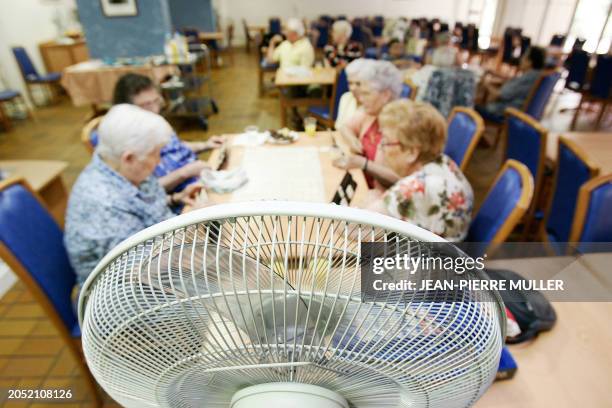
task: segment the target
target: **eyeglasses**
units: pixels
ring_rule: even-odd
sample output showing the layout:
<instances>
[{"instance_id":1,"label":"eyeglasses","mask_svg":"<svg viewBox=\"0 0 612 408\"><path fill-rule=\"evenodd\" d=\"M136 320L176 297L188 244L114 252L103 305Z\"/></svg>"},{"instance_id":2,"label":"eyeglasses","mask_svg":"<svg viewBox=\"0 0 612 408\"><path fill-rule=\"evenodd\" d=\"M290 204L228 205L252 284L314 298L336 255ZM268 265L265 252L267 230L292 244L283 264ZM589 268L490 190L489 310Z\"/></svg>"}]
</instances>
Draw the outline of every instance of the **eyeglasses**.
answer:
<instances>
[{"instance_id":1,"label":"eyeglasses","mask_svg":"<svg viewBox=\"0 0 612 408\"><path fill-rule=\"evenodd\" d=\"M379 146L384 147L401 146L401 143L399 141L391 142L386 142L384 141L379 144L381 145Z\"/></svg>"}]
</instances>

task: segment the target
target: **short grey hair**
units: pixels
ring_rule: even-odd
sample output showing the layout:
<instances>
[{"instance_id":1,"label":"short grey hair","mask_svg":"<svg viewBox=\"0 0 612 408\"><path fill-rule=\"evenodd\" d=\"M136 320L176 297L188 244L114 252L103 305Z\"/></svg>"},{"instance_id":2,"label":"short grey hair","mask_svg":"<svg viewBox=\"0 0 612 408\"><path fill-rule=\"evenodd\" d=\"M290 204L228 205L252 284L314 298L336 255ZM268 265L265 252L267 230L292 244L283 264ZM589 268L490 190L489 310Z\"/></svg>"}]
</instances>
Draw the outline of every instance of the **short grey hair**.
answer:
<instances>
[{"instance_id":1,"label":"short grey hair","mask_svg":"<svg viewBox=\"0 0 612 408\"><path fill-rule=\"evenodd\" d=\"M296 18L290 18L287 22L287 27L288 31L292 31L297 33L300 37L304 36L305 32L305 29L303 23L300 19Z\"/></svg>"},{"instance_id":2,"label":"short grey hair","mask_svg":"<svg viewBox=\"0 0 612 408\"><path fill-rule=\"evenodd\" d=\"M166 145L174 133L169 123L161 116L131 104L119 104L112 107L102 120L98 128L99 142L95 151L104 159L117 162L125 152L131 152L142 158L161 145Z\"/></svg>"},{"instance_id":3,"label":"short grey hair","mask_svg":"<svg viewBox=\"0 0 612 408\"><path fill-rule=\"evenodd\" d=\"M345 68L347 76L360 80L362 79L362 72L367 65L375 62L375 60L363 58L358 58L349 63Z\"/></svg>"},{"instance_id":4,"label":"short grey hair","mask_svg":"<svg viewBox=\"0 0 612 408\"><path fill-rule=\"evenodd\" d=\"M395 100L401 95L403 84L402 75L399 69L395 65L388 61L372 60L372 63L367 64L362 67L359 74L361 81L370 83L370 84L376 91L381 92L386 90L390 90Z\"/></svg>"},{"instance_id":5,"label":"short grey hair","mask_svg":"<svg viewBox=\"0 0 612 408\"><path fill-rule=\"evenodd\" d=\"M351 24L348 21L344 20L339 20L335 22L334 22L332 26L333 33L334 32L338 32L336 33L344 34L347 38L348 39L351 37L353 29Z\"/></svg>"}]
</instances>

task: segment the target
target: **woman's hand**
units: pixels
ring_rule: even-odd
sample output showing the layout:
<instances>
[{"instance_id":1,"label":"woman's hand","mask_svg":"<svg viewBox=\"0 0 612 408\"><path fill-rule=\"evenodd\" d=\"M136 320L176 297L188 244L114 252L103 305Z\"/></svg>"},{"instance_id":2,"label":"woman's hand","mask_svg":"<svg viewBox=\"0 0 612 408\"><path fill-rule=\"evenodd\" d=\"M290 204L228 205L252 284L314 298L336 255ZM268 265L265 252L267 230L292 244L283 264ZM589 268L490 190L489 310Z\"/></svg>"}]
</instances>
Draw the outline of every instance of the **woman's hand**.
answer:
<instances>
[{"instance_id":1,"label":"woman's hand","mask_svg":"<svg viewBox=\"0 0 612 408\"><path fill-rule=\"evenodd\" d=\"M185 180L194 177L199 177L203 169L210 168L206 162L199 160L190 163L180 168L183 180Z\"/></svg>"},{"instance_id":2,"label":"woman's hand","mask_svg":"<svg viewBox=\"0 0 612 408\"><path fill-rule=\"evenodd\" d=\"M186 187L183 191L172 194L172 202L176 203L180 203L184 205L192 207L196 205L200 201L198 196L203 188L203 185L199 183L192 183Z\"/></svg>"},{"instance_id":3,"label":"woman's hand","mask_svg":"<svg viewBox=\"0 0 612 408\"><path fill-rule=\"evenodd\" d=\"M356 155L346 155L341 157L340 157L333 161L333 165L339 168L347 170L358 168L362 170L365 166L366 158L362 156Z\"/></svg>"},{"instance_id":4,"label":"woman's hand","mask_svg":"<svg viewBox=\"0 0 612 408\"><path fill-rule=\"evenodd\" d=\"M275 46L279 44L283 41L283 37L279 34L275 34L271 39L269 43Z\"/></svg>"},{"instance_id":5,"label":"woman's hand","mask_svg":"<svg viewBox=\"0 0 612 408\"><path fill-rule=\"evenodd\" d=\"M211 136L206 142L204 142L205 146L203 150L208 150L222 147L226 141L226 138L222 136Z\"/></svg>"}]
</instances>

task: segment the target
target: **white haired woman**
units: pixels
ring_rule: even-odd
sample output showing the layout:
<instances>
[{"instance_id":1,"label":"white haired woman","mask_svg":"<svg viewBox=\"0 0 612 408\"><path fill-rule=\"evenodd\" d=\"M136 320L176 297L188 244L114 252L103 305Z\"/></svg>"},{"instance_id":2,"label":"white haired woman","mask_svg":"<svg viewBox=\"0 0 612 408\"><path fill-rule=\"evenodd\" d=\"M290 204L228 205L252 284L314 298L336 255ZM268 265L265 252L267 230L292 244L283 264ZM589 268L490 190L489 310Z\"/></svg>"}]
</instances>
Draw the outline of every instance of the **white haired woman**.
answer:
<instances>
[{"instance_id":1,"label":"white haired woman","mask_svg":"<svg viewBox=\"0 0 612 408\"><path fill-rule=\"evenodd\" d=\"M375 180L384 187L394 184L399 178L394 172L384 166L375 165L378 147L382 137L378 122L378 116L385 105L399 97L402 89L402 76L400 72L390 61L371 61L360 68L359 73L360 80L357 95L357 100L361 106L357 111L339 130L343 140L347 144L351 154L336 161L335 165L341 168L362 168L365 172L369 187L375 187Z\"/></svg>"},{"instance_id":2,"label":"white haired woman","mask_svg":"<svg viewBox=\"0 0 612 408\"><path fill-rule=\"evenodd\" d=\"M290 18L287 23L287 30L286 35L287 39L283 41L282 35L275 35L270 41L267 51L266 59L271 63L279 63L281 68L285 68L298 66L309 67L313 65L315 57L314 50L308 38L305 37L305 29L301 20L294 18Z\"/></svg>"},{"instance_id":3,"label":"white haired woman","mask_svg":"<svg viewBox=\"0 0 612 408\"><path fill-rule=\"evenodd\" d=\"M173 129L163 117L130 104L120 104L112 107L101 122L98 130L99 143L90 163L81 173L73 187L68 204L64 240L71 263L77 274L77 282L81 285L103 256L116 245L136 232L174 216L169 206L181 203L197 207L195 196L202 187L198 184L191 184L180 192L168 196L153 173L160 160L160 150L171 140Z\"/></svg>"},{"instance_id":4,"label":"white haired woman","mask_svg":"<svg viewBox=\"0 0 612 408\"><path fill-rule=\"evenodd\" d=\"M347 20L337 20L332 26L332 44L329 44L324 47L325 65L333 67L343 67L352 61L362 57L363 53L363 47L360 43L350 40L352 33L352 26Z\"/></svg>"},{"instance_id":5,"label":"white haired woman","mask_svg":"<svg viewBox=\"0 0 612 408\"><path fill-rule=\"evenodd\" d=\"M335 123L335 128L339 129L350 120L350 119L357 111L360 105L358 101L361 78L361 72L367 64L375 62L374 60L359 58L349 63L345 68L349 89L349 91L343 94L340 99L338 109L338 114Z\"/></svg>"}]
</instances>

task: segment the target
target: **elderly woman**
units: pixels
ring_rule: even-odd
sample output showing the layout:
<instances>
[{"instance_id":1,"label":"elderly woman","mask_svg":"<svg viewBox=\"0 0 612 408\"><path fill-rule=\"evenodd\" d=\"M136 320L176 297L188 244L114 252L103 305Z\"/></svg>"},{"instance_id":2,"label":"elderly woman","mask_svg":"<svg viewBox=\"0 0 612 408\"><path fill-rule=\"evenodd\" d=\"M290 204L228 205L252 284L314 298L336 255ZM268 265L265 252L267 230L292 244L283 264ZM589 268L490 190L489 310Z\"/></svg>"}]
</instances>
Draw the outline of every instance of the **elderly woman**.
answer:
<instances>
[{"instance_id":1,"label":"elderly woman","mask_svg":"<svg viewBox=\"0 0 612 408\"><path fill-rule=\"evenodd\" d=\"M168 144L174 132L165 119L161 116L129 104L120 104L113 107L103 119L99 127L99 143L91 161L79 176L72 190L66 214L65 243L71 263L77 274L78 283L82 283L105 254L120 242L142 229L174 216L169 206L176 204L198 205L194 197L202 187L198 184L191 184L181 192L167 195L153 174L160 161L160 151Z\"/></svg>"},{"instance_id":2,"label":"elderly woman","mask_svg":"<svg viewBox=\"0 0 612 408\"><path fill-rule=\"evenodd\" d=\"M305 37L305 29L301 20L294 18L290 18L287 23L287 31L286 35L287 39L283 41L282 36L276 35L271 39L267 50L266 60L270 63L279 63L281 68L296 67L294 66L310 67L313 65L315 56L314 50L308 38Z\"/></svg>"},{"instance_id":3,"label":"elderly woman","mask_svg":"<svg viewBox=\"0 0 612 408\"><path fill-rule=\"evenodd\" d=\"M370 209L413 223L451 241L459 241L465 238L471 219L473 200L473 192L469 183L456 164L447 156L442 153L446 140L446 121L434 107L426 103L401 100L389 103L382 111L379 119L383 137L381 148L385 163L403 177L384 193L372 192L376 197Z\"/></svg>"},{"instance_id":4,"label":"elderly woman","mask_svg":"<svg viewBox=\"0 0 612 408\"><path fill-rule=\"evenodd\" d=\"M358 99L361 80L361 73L369 63L373 63L373 60L360 58L349 63L345 69L348 81L349 91L344 93L341 97L339 102L337 118L335 122L335 128L340 129L357 111L360 106Z\"/></svg>"},{"instance_id":5,"label":"elderly woman","mask_svg":"<svg viewBox=\"0 0 612 408\"><path fill-rule=\"evenodd\" d=\"M360 43L350 40L352 33L352 26L347 20L337 20L332 26L332 44L329 44L324 47L325 65L333 67L343 67L354 60L362 57L363 52L363 48Z\"/></svg>"},{"instance_id":6,"label":"elderly woman","mask_svg":"<svg viewBox=\"0 0 612 408\"><path fill-rule=\"evenodd\" d=\"M372 61L363 66L360 70L360 78L358 94L358 100L361 106L353 116L339 129L342 139L352 154L340 159L335 162L336 166L347 169L360 167L365 171L369 186L374 187L374 179L384 186L389 186L399 178L384 166L373 165L377 155L378 146L382 138L382 134L378 122L378 116L385 105L399 97L402 89L402 76L399 70L391 63L387 61Z\"/></svg>"}]
</instances>

